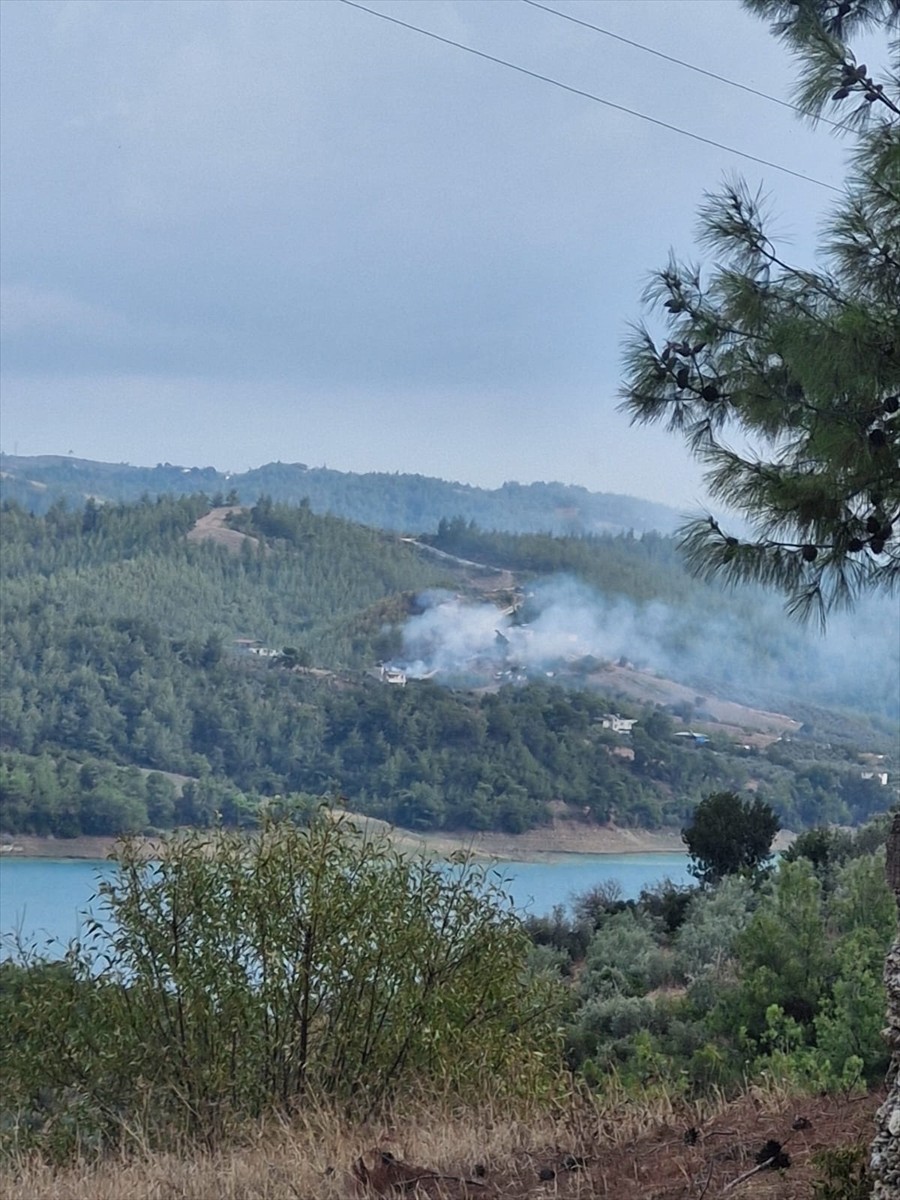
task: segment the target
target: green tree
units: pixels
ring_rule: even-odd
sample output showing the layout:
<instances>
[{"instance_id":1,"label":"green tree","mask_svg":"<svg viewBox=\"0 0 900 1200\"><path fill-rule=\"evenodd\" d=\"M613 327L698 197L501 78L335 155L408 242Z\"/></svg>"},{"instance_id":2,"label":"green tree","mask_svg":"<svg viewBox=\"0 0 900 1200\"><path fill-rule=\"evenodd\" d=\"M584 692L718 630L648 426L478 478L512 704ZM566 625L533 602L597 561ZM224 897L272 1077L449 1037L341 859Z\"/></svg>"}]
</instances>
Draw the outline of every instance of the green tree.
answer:
<instances>
[{"instance_id":1,"label":"green tree","mask_svg":"<svg viewBox=\"0 0 900 1200\"><path fill-rule=\"evenodd\" d=\"M844 938L834 947L833 962L837 977L832 982L830 995L824 1000L814 1021L817 1047L834 1073L839 1076L847 1072L847 1060L853 1058L859 1063L858 1070L871 1084L884 1075L890 1056L883 1035L885 1004L885 989L881 978L885 944L873 936L873 931L860 929Z\"/></svg>"},{"instance_id":2,"label":"green tree","mask_svg":"<svg viewBox=\"0 0 900 1200\"><path fill-rule=\"evenodd\" d=\"M678 932L674 944L674 965L677 972L690 986L695 1004L701 996L707 1001L705 1007L712 1007L717 993L732 972L732 961L736 939L751 919L756 896L748 880L734 875L714 890L701 892L691 900L686 920Z\"/></svg>"},{"instance_id":3,"label":"green tree","mask_svg":"<svg viewBox=\"0 0 900 1200\"><path fill-rule=\"evenodd\" d=\"M766 1011L776 1003L786 1015L803 1025L808 1025L816 1013L828 970L829 954L823 918L822 889L810 863L802 860L796 863L783 864L767 889L753 918L738 937L736 945L742 979L738 994L740 1024L746 1025L752 1035L761 1034L766 1024Z\"/></svg>"},{"instance_id":4,"label":"green tree","mask_svg":"<svg viewBox=\"0 0 900 1200\"><path fill-rule=\"evenodd\" d=\"M177 793L174 785L170 779L158 772L151 772L148 776L146 782L146 797L148 820L154 826L164 828L171 826L174 819L175 801Z\"/></svg>"},{"instance_id":5,"label":"green tree","mask_svg":"<svg viewBox=\"0 0 900 1200\"><path fill-rule=\"evenodd\" d=\"M758 873L770 856L772 844L779 827L779 822L770 806L759 798L744 801L734 793L725 791L709 795L697 805L691 823L683 829L682 836L692 860L691 873L705 885L712 885L729 875L745 872L752 875Z\"/></svg>"},{"instance_id":6,"label":"green tree","mask_svg":"<svg viewBox=\"0 0 900 1200\"><path fill-rule=\"evenodd\" d=\"M791 612L824 615L867 591L896 588L900 573L900 239L900 40L887 38L900 13L896 0L744 0L746 7L767 20L800 62L795 102L814 121L825 120L857 135L852 167L843 196L828 219L815 268L789 264L767 232L768 216L762 196L737 179L707 197L700 213L701 241L716 257L708 273L674 258L652 277L644 299L663 318L661 329L638 325L627 346L623 407L637 423L664 422L706 466L710 494L748 518L753 534L743 540L729 534L714 516L689 523L683 540L690 563L700 574L773 586L788 594ZM889 71L880 82L855 57L845 39L867 32L886 35Z\"/></svg>"},{"instance_id":7,"label":"green tree","mask_svg":"<svg viewBox=\"0 0 900 1200\"><path fill-rule=\"evenodd\" d=\"M800 71L794 100L810 119L833 118L857 137L848 183L824 230L818 265L812 269L788 263L769 236L763 199L738 181L708 198L701 212L701 235L718 263L709 274L674 259L652 279L645 298L665 315L660 334L640 325L627 345L624 407L638 423L663 422L706 464L710 493L748 517L752 535L743 540L727 532L713 514L686 526L684 541L689 562L700 574L762 583L785 592L792 612L820 617L872 590L895 591L900 577L900 177L900 3L890 0L744 0L750 10L765 18L798 59ZM900 1108L900 1096L894 1084L873 1153L882 1185L898 1161L890 1130ZM879 81L853 53L848 40L866 33L885 36L887 72ZM900 991L894 981L889 1001L894 1019L900 1010ZM837 1024L843 1007L862 1001L849 995L835 1000Z\"/></svg>"}]
</instances>

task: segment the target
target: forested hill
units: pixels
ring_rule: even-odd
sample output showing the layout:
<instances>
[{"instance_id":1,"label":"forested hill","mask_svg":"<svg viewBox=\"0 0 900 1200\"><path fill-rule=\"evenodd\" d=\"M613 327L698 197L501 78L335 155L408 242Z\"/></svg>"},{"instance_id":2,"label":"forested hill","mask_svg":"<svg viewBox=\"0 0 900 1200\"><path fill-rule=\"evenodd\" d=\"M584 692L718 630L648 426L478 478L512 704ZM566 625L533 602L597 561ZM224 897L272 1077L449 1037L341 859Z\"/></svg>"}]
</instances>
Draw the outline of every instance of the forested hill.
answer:
<instances>
[{"instance_id":1,"label":"forested hill","mask_svg":"<svg viewBox=\"0 0 900 1200\"><path fill-rule=\"evenodd\" d=\"M784 671L801 672L781 625L685 575L672 540L655 535L581 539L490 535L458 522L440 526L446 556L464 548L495 568L480 571L384 532L265 499L251 508L226 511L202 495L68 509L58 504L42 517L8 503L2 508L0 640L0 794L3 832L67 835L252 821L259 803L291 795L312 806L321 795L342 795L346 806L416 828L525 829L564 809L598 820L648 826L681 823L699 798L713 789L753 787L791 825L862 819L886 804L890 791L861 771L859 753L894 754L885 722L806 709L789 710L808 727L790 742L746 737L741 729L717 724L707 696L689 692L690 703L661 701L663 681L645 670L631 672L649 690L642 700L612 688L623 672L571 642L575 609L563 609L564 636L549 667L472 657L475 684L468 690L410 678L403 688L379 678L378 663L408 658L410 632L424 622L436 647L443 636L462 655L469 620L487 632L495 653L515 642L538 646L553 608L541 608L545 574L565 571L567 594L594 608L596 628L634 637L631 657L680 654L685 671L715 623L733 629L732 662L717 654L723 680L739 661L784 659ZM634 725L629 734L608 727L610 711ZM678 735L705 721L702 743ZM811 699L818 684L811 676L803 689Z\"/></svg>"},{"instance_id":2,"label":"forested hill","mask_svg":"<svg viewBox=\"0 0 900 1200\"><path fill-rule=\"evenodd\" d=\"M223 473L212 467L183 467L167 463L151 468L97 462L68 456L0 456L0 498L11 500L34 512L44 513L60 498L79 508L90 496L99 501L135 501L144 496L205 494L252 504L264 495L292 505L306 500L314 512L331 514L372 526L400 532L434 531L442 517L460 516L484 528L516 532L541 532L576 534L626 530L672 532L681 521L678 512L665 506L623 495L590 492L585 488L558 483L506 484L493 490L413 474L353 473L295 463L273 463L238 474Z\"/></svg>"}]
</instances>

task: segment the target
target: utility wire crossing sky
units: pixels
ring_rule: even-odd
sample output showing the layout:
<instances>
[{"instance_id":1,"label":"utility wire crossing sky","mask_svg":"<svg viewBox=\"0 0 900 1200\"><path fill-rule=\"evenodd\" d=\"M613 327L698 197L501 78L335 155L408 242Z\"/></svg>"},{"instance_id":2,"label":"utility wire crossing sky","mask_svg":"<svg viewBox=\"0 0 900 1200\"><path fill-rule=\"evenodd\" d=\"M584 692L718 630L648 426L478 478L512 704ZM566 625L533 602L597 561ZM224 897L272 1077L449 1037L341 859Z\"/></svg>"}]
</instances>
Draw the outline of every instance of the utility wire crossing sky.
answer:
<instances>
[{"instance_id":1,"label":"utility wire crossing sky","mask_svg":"<svg viewBox=\"0 0 900 1200\"><path fill-rule=\"evenodd\" d=\"M789 105L796 74L788 54L761 23L732 0L553 0L377 0L373 6L326 0L194 0L156 5L46 2L3 5L0 43L3 410L0 449L23 454L58 453L152 465L164 461L237 470L278 459L352 470L407 471L485 485L542 479L643 496L693 512L706 500L699 469L679 444L657 429L633 428L617 409L622 343L648 278L671 254L702 260L695 241L697 212L706 195L738 172L767 195L780 254L804 266L814 259L817 228L841 189L846 148L832 127L803 123Z\"/></svg>"},{"instance_id":2,"label":"utility wire crossing sky","mask_svg":"<svg viewBox=\"0 0 900 1200\"><path fill-rule=\"evenodd\" d=\"M521 73L539 81L550 84L571 93L645 121L664 129L792 176L839 194L842 189L803 173L671 124L660 119L627 107L511 62L486 53L478 49L439 35L433 32L365 6L356 0L340 0L344 4L373 16L479 57L493 63ZM763 93L755 94L771 99ZM786 108L793 109L793 105L787 104ZM545 6L535 4L539 9ZM634 42L627 43L637 46ZM674 62L681 60L669 59Z\"/></svg>"},{"instance_id":3,"label":"utility wire crossing sky","mask_svg":"<svg viewBox=\"0 0 900 1200\"><path fill-rule=\"evenodd\" d=\"M789 110L807 119L806 115L800 107L789 102L724 76L642 44L570 14L540 3L536 0L521 0L521 2L588 29L619 42L661 59L773 103ZM843 129L847 127L822 115L818 120L836 129Z\"/></svg>"}]
</instances>

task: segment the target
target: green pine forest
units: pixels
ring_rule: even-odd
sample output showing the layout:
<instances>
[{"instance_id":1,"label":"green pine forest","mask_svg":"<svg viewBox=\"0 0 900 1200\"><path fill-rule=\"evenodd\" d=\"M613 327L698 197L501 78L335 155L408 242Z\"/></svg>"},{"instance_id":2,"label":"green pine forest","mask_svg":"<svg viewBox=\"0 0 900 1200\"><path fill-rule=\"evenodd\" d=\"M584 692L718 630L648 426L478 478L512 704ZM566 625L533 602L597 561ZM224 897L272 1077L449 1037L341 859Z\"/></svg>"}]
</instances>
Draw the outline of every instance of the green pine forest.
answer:
<instances>
[{"instance_id":1,"label":"green pine forest","mask_svg":"<svg viewBox=\"0 0 900 1200\"><path fill-rule=\"evenodd\" d=\"M162 462L152 468L99 462L70 456L18 456L0 453L0 497L42 514L61 499L80 507L90 497L106 502L133 502L147 496L192 495L201 491L214 499L238 492L246 503L254 503L263 495L285 504L308 503L314 512L334 515L397 532L435 528L442 517L458 515L484 528L520 532L541 531L560 534L578 534L615 530L673 532L680 521L676 511L663 505L625 495L591 492L583 487L551 482L520 483L511 481L494 490L414 474L375 472L362 474L297 463L272 462L237 474L218 471L213 467L186 467Z\"/></svg>"},{"instance_id":2,"label":"green pine forest","mask_svg":"<svg viewBox=\"0 0 900 1200\"><path fill-rule=\"evenodd\" d=\"M709 725L709 742L698 747L674 736L694 714L622 700L572 677L469 690L417 679L400 689L381 682L376 667L402 653L402 626L433 589L484 602L470 570L379 529L265 497L231 515L233 545L187 539L190 530L223 497L194 494L74 505L60 498L39 514L6 499L2 509L2 644L0 788L3 833L66 837L164 830L175 826L254 825L260 809L338 799L347 808L415 829L524 831L566 809L592 820L649 828L683 825L700 797L721 789L751 789L774 808L785 827L863 822L889 805L894 794L860 769L860 753L882 753L887 770L895 766L893 695L859 670L836 704L827 679L806 678L796 628L752 590L739 598L687 575L673 538L659 534L563 535L482 531L471 519L449 516L419 538L448 553L513 572L520 586L560 574L641 615L666 604L669 650L680 653L686 684L788 713L803 724L795 737L749 750ZM728 645L689 677L715 620L736 631ZM631 735L615 734L601 723L610 711L638 720ZM269 655L247 653L251 643Z\"/></svg>"}]
</instances>

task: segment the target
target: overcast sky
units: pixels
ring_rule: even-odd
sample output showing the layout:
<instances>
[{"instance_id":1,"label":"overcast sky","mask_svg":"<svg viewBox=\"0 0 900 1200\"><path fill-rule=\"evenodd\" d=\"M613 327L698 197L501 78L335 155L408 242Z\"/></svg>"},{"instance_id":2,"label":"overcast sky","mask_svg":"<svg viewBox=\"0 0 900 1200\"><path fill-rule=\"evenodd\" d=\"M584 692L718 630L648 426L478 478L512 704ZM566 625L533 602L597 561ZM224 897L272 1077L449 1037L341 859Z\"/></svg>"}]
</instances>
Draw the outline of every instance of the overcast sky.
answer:
<instances>
[{"instance_id":1,"label":"overcast sky","mask_svg":"<svg viewBox=\"0 0 900 1200\"><path fill-rule=\"evenodd\" d=\"M817 225L837 197L824 189L703 145L368 15L337 0L41 0L2 2L2 450L24 454L57 453L151 465L160 460L238 470L277 459L345 469L419 472L478 484L555 479L692 507L703 498L698 470L678 443L617 414L621 342L650 269L664 264L671 246L690 256L702 194L736 171L764 186L795 259L810 259ZM684 70L517 0L371 0L370 7L710 138L839 186L846 146L771 103ZM777 96L788 97L794 72L785 49L733 0L555 0L555 8Z\"/></svg>"}]
</instances>

